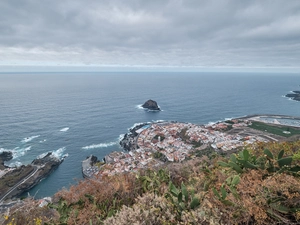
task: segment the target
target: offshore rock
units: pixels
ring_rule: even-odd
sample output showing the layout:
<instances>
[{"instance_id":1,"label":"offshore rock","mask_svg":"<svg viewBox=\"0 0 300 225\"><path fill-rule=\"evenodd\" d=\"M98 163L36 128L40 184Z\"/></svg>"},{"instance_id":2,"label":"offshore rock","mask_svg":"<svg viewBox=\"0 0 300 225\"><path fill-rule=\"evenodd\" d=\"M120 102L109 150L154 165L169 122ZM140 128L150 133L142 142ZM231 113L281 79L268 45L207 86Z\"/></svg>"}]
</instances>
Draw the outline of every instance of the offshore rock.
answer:
<instances>
[{"instance_id":1,"label":"offshore rock","mask_svg":"<svg viewBox=\"0 0 300 225\"><path fill-rule=\"evenodd\" d=\"M296 101L300 101L300 91L293 91L293 94L286 94L285 97L291 98L291 99Z\"/></svg>"},{"instance_id":2,"label":"offshore rock","mask_svg":"<svg viewBox=\"0 0 300 225\"><path fill-rule=\"evenodd\" d=\"M12 159L13 158L12 153L13 152L7 151L2 151L4 152L0 153L0 170L2 170L6 168L6 166L4 164L5 161L8 161Z\"/></svg>"},{"instance_id":3,"label":"offshore rock","mask_svg":"<svg viewBox=\"0 0 300 225\"><path fill-rule=\"evenodd\" d=\"M147 101L141 106L146 109L160 111L160 107L159 109L157 102L153 100L151 100L151 99Z\"/></svg>"}]
</instances>

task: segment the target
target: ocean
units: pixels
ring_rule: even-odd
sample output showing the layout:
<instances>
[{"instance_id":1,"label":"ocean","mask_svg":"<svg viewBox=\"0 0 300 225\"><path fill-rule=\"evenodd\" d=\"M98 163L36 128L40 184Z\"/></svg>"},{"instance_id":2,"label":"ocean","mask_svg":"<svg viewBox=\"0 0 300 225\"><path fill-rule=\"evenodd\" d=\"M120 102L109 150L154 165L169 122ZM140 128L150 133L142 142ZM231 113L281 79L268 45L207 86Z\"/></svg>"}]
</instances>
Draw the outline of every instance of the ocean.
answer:
<instances>
[{"instance_id":1,"label":"ocean","mask_svg":"<svg viewBox=\"0 0 300 225\"><path fill-rule=\"evenodd\" d=\"M82 179L81 166L81 161L92 154L101 159L110 152L122 150L118 143L120 138L136 123L166 120L204 124L247 115L258 114L274 114L300 116L300 102L293 101L283 96L293 90L299 90L300 74L278 73L218 73L208 72L204 73L190 72L125 72L73 73L0 73L0 151L9 150L13 152L14 159L6 163L10 166L28 164L38 156L49 151L53 151L60 157L67 156L65 160L56 171L34 188L29 192L38 198L52 195L63 188L67 188ZM147 112L139 106L149 99L155 100L161 108L161 112Z\"/></svg>"}]
</instances>

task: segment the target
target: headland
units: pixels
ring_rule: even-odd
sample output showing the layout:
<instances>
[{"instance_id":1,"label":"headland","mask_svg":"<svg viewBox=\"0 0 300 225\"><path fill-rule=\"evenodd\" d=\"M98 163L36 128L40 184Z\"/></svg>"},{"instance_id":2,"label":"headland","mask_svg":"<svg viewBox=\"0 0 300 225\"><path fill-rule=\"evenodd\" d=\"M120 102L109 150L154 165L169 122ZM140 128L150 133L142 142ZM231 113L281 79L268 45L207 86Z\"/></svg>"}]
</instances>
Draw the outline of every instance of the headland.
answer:
<instances>
[{"instance_id":1,"label":"headland","mask_svg":"<svg viewBox=\"0 0 300 225\"><path fill-rule=\"evenodd\" d=\"M32 188L40 182L44 178L48 176L62 163L64 159L60 159L55 156L50 152L44 156L33 160L31 164L27 165L23 165L19 167L8 167L4 165L4 161L9 161L12 157L11 152L2 152L0 155L1 166L0 175L0 203L7 199L11 199L19 196Z\"/></svg>"}]
</instances>

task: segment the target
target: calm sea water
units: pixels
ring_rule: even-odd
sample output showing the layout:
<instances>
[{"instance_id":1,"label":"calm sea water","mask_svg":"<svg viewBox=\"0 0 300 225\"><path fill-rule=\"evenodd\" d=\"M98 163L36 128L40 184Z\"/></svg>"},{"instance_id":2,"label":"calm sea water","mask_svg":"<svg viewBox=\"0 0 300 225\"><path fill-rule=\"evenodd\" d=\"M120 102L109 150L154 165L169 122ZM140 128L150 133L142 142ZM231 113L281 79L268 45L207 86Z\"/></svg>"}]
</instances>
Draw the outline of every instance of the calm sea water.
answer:
<instances>
[{"instance_id":1,"label":"calm sea water","mask_svg":"<svg viewBox=\"0 0 300 225\"><path fill-rule=\"evenodd\" d=\"M201 124L233 117L237 117L253 114L276 114L300 116L300 103L281 97L290 91L299 89L300 75L293 74L223 73L144 73L140 72L128 73L103 73L36 73L0 74L0 151L7 150L13 151L14 158L8 165L28 164L35 158L45 152L55 151L58 156L69 155L56 171L34 188L30 193L39 197L50 196L63 187L68 187L82 178L81 169L81 161L92 154L102 158L111 151L121 150L117 142L121 134L125 134L134 123L162 120L171 120ZM156 100L163 111L159 112L147 112L137 107L149 99Z\"/></svg>"}]
</instances>

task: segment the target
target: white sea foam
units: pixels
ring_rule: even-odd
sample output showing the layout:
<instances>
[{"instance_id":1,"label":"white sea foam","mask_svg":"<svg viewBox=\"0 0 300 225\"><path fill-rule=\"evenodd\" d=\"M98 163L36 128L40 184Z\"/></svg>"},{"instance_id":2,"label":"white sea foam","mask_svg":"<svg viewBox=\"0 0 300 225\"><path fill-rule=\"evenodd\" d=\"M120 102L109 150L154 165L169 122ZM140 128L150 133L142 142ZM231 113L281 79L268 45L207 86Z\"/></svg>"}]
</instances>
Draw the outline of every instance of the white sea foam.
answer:
<instances>
[{"instance_id":1,"label":"white sea foam","mask_svg":"<svg viewBox=\"0 0 300 225\"><path fill-rule=\"evenodd\" d=\"M17 162L12 162L8 164L5 163L6 166L11 167L19 167L23 165L20 161L15 161Z\"/></svg>"},{"instance_id":2,"label":"white sea foam","mask_svg":"<svg viewBox=\"0 0 300 225\"><path fill-rule=\"evenodd\" d=\"M138 105L136 105L135 108L140 109L144 109L142 106L142 104Z\"/></svg>"},{"instance_id":3,"label":"white sea foam","mask_svg":"<svg viewBox=\"0 0 300 225\"><path fill-rule=\"evenodd\" d=\"M87 146L81 148L85 150L91 149L100 148L105 148L111 146L113 146L117 144L117 142L111 142L107 143L94 144Z\"/></svg>"},{"instance_id":4,"label":"white sea foam","mask_svg":"<svg viewBox=\"0 0 300 225\"><path fill-rule=\"evenodd\" d=\"M11 152L13 150L8 149L0 148L0 153L7 152Z\"/></svg>"},{"instance_id":5,"label":"white sea foam","mask_svg":"<svg viewBox=\"0 0 300 225\"><path fill-rule=\"evenodd\" d=\"M48 153L48 152L44 153L43 153L38 156L37 155L37 159L41 159L45 157Z\"/></svg>"},{"instance_id":6,"label":"white sea foam","mask_svg":"<svg viewBox=\"0 0 300 225\"><path fill-rule=\"evenodd\" d=\"M61 147L63 148L59 148L58 150L52 152L52 156L56 158L61 159L63 156L63 154L66 149L66 147Z\"/></svg>"},{"instance_id":7,"label":"white sea foam","mask_svg":"<svg viewBox=\"0 0 300 225\"><path fill-rule=\"evenodd\" d=\"M153 123L158 123L165 122L165 120L152 120Z\"/></svg>"},{"instance_id":8,"label":"white sea foam","mask_svg":"<svg viewBox=\"0 0 300 225\"><path fill-rule=\"evenodd\" d=\"M11 150L13 158L14 159L18 158L19 157L23 156L27 153L26 152L31 150L31 146L30 146L23 148L17 147L12 150Z\"/></svg>"},{"instance_id":9,"label":"white sea foam","mask_svg":"<svg viewBox=\"0 0 300 225\"><path fill-rule=\"evenodd\" d=\"M118 138L118 141L119 143L122 139L123 141L123 139L125 135L126 134L120 134Z\"/></svg>"},{"instance_id":10,"label":"white sea foam","mask_svg":"<svg viewBox=\"0 0 300 225\"><path fill-rule=\"evenodd\" d=\"M64 127L66 128L63 128L59 131L64 132L65 132L69 130L69 127Z\"/></svg>"},{"instance_id":11,"label":"white sea foam","mask_svg":"<svg viewBox=\"0 0 300 225\"><path fill-rule=\"evenodd\" d=\"M153 110L145 108L142 107L142 104L138 105L136 105L135 108L142 110L144 110L148 112L155 112L164 111L162 110L161 109L161 108L158 104L158 108L159 106L160 110Z\"/></svg>"},{"instance_id":12,"label":"white sea foam","mask_svg":"<svg viewBox=\"0 0 300 225\"><path fill-rule=\"evenodd\" d=\"M144 124L145 123L136 123L131 127L127 129L130 130L136 127L137 126ZM147 123L149 123L148 121Z\"/></svg>"},{"instance_id":13,"label":"white sea foam","mask_svg":"<svg viewBox=\"0 0 300 225\"><path fill-rule=\"evenodd\" d=\"M38 142L40 143L46 142L46 139L42 140Z\"/></svg>"},{"instance_id":14,"label":"white sea foam","mask_svg":"<svg viewBox=\"0 0 300 225\"><path fill-rule=\"evenodd\" d=\"M40 136L41 135L37 135L33 136L24 138L21 142L24 143L26 143L33 140L34 139Z\"/></svg>"}]
</instances>

